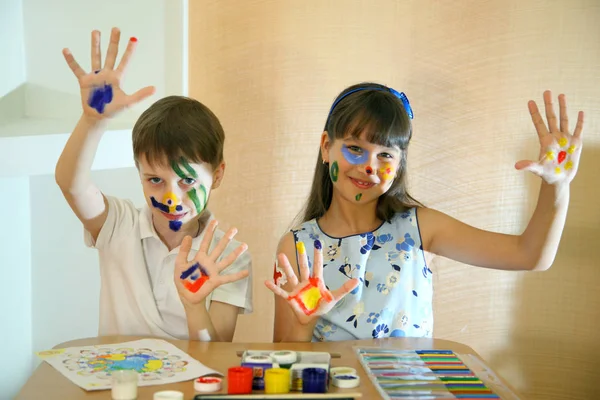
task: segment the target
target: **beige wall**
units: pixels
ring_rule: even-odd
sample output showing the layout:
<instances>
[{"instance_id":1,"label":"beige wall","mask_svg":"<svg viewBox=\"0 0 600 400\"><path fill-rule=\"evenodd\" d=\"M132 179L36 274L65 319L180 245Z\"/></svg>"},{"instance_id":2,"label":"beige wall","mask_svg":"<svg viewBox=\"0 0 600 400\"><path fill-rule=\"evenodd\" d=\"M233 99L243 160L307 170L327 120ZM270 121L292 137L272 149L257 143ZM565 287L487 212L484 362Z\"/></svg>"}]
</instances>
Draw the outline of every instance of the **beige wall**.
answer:
<instances>
[{"instance_id":1,"label":"beige wall","mask_svg":"<svg viewBox=\"0 0 600 400\"><path fill-rule=\"evenodd\" d=\"M310 186L319 138L331 101L346 85L372 79L408 93L415 113L415 134L409 155L411 187L418 200L481 228L508 233L521 233L536 202L539 180L513 169L514 161L538 156L537 139L527 112L527 99L540 100L544 89L567 93L572 122L578 109L586 110L585 146L579 175L572 186L572 200L568 220L555 265L546 273L514 273L483 270L440 259L435 259L435 336L463 342L473 347L528 399L597 398L593 390L599 365L600 284L600 217L598 175L600 168L600 139L598 119L600 103L600 3L596 1L390 1L194 0L190 2L190 94L210 106L222 120L227 133L226 156L228 164L224 185L212 196L211 207L222 221L235 224L240 230L239 237L248 242L254 259L255 314L240 317L236 341L270 341L274 302L262 282L271 276L276 243L300 208Z\"/></svg>"}]
</instances>

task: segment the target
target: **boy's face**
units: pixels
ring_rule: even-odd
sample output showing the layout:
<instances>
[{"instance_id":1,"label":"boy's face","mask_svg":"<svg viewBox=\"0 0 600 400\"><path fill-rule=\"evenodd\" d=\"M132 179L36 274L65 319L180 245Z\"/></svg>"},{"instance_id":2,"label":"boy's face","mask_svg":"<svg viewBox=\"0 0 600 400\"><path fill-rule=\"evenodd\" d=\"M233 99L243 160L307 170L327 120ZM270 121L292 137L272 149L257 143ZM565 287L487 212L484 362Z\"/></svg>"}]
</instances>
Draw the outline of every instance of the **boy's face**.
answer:
<instances>
[{"instance_id":1,"label":"boy's face","mask_svg":"<svg viewBox=\"0 0 600 400\"><path fill-rule=\"evenodd\" d=\"M366 203L377 199L389 190L396 176L400 161L400 148L390 148L371 143L364 138L364 134L357 139L350 137L330 142L326 131L322 138L322 146L321 150L325 161L329 162L329 172L334 188L340 191L341 196L351 202L358 203Z\"/></svg>"},{"instance_id":2,"label":"boy's face","mask_svg":"<svg viewBox=\"0 0 600 400\"><path fill-rule=\"evenodd\" d=\"M183 159L176 163L161 165L150 165L143 154L138 161L139 171L145 198L152 212L154 225L168 227L171 231L178 232L184 224L196 219L205 210L211 190L219 186L224 172L224 162L214 171L209 163L189 163Z\"/></svg>"}]
</instances>

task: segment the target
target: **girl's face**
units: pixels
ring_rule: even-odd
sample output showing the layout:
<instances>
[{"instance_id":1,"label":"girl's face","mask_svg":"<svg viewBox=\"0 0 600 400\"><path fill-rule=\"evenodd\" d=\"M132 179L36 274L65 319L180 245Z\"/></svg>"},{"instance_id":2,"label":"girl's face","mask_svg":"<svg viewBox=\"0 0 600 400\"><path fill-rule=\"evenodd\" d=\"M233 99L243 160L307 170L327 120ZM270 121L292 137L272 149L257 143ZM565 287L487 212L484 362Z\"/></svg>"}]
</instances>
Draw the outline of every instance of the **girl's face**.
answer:
<instances>
[{"instance_id":1,"label":"girl's face","mask_svg":"<svg viewBox=\"0 0 600 400\"><path fill-rule=\"evenodd\" d=\"M356 203L366 203L376 200L390 188L396 176L400 161L401 152L399 148L390 148L368 142L364 137L364 133L357 139L349 137L331 142L326 132L322 135L321 149L324 161L329 162L329 172L334 188L348 201Z\"/></svg>"}]
</instances>

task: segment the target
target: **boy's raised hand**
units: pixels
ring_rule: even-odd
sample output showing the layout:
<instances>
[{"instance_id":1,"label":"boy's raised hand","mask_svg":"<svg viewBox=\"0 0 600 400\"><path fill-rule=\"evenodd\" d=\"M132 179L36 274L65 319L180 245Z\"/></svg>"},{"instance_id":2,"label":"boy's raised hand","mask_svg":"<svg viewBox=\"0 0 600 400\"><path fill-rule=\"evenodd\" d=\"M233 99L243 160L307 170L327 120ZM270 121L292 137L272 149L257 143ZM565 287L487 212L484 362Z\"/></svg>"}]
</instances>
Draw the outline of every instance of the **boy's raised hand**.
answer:
<instances>
[{"instance_id":1,"label":"boy's raised hand","mask_svg":"<svg viewBox=\"0 0 600 400\"><path fill-rule=\"evenodd\" d=\"M326 287L323 280L323 260L321 242L316 239L314 249L313 275L310 274L304 243L299 242L297 246L300 274L300 283L284 253L278 256L279 265L285 274L287 282L292 289L288 292L280 287L273 281L266 281L265 284L273 293L286 299L301 324L305 325L330 311L337 302L357 287L359 280L355 278L348 280L339 288L330 292Z\"/></svg>"},{"instance_id":2,"label":"boy's raised hand","mask_svg":"<svg viewBox=\"0 0 600 400\"><path fill-rule=\"evenodd\" d=\"M575 176L578 168L582 145L581 137L584 120L584 113L580 110L575 128L572 134L569 129L569 125L566 102L564 94L559 95L559 122L554 112L552 101L552 95L550 91L545 91L543 95L545 107L545 112L548 125L546 126L537 106L534 101L529 101L528 106L532 120L537 132L541 148L538 161L522 160L515 164L515 168L519 170L527 170L539 176L550 184L569 183Z\"/></svg>"},{"instance_id":3,"label":"boy's raised hand","mask_svg":"<svg viewBox=\"0 0 600 400\"><path fill-rule=\"evenodd\" d=\"M63 54L67 63L79 81L82 100L83 113L95 119L101 119L113 116L122 110L140 101L153 94L155 89L152 85L139 90L131 95L127 95L121 88L121 80L130 58L137 44L137 38L131 38L118 66L115 68L121 31L117 28L113 27L104 65L102 65L100 31L93 31L91 37L91 62L92 70L88 73L82 69L68 49L63 49Z\"/></svg>"},{"instance_id":4,"label":"boy's raised hand","mask_svg":"<svg viewBox=\"0 0 600 400\"><path fill-rule=\"evenodd\" d=\"M213 290L224 284L240 280L250 275L248 270L240 271L236 273L227 275L220 275L221 271L232 264L237 258L247 250L247 244L242 244L228 255L219 261L218 259L238 231L234 228L230 229L217 244L209 254L209 249L218 223L214 219L208 225L199 249L194 258L190 262L188 259L193 239L187 235L183 240L175 262L174 277L175 284L184 306L192 306L202 303Z\"/></svg>"}]
</instances>

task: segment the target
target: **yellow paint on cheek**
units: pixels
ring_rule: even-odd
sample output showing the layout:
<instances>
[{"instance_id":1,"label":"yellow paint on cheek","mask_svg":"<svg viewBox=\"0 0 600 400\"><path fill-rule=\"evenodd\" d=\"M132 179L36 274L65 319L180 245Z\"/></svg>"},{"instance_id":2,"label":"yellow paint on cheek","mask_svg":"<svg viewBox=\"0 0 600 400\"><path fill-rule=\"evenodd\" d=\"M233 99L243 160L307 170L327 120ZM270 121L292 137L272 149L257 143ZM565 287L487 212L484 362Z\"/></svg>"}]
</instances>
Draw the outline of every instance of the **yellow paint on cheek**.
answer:
<instances>
[{"instance_id":1,"label":"yellow paint on cheek","mask_svg":"<svg viewBox=\"0 0 600 400\"><path fill-rule=\"evenodd\" d=\"M393 178L395 172L393 167L389 163L385 163L384 166L379 169L379 172L381 176L382 180L389 180Z\"/></svg>"},{"instance_id":2,"label":"yellow paint on cheek","mask_svg":"<svg viewBox=\"0 0 600 400\"><path fill-rule=\"evenodd\" d=\"M296 245L297 250L300 255L306 254L305 253L305 247L303 242L298 242Z\"/></svg>"},{"instance_id":3,"label":"yellow paint on cheek","mask_svg":"<svg viewBox=\"0 0 600 400\"><path fill-rule=\"evenodd\" d=\"M322 297L320 291L318 287L312 287L301 294L300 299L305 306L308 311L312 311L318 306L319 302Z\"/></svg>"}]
</instances>

